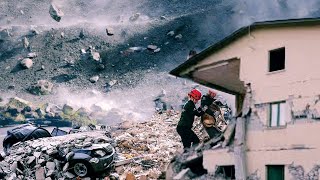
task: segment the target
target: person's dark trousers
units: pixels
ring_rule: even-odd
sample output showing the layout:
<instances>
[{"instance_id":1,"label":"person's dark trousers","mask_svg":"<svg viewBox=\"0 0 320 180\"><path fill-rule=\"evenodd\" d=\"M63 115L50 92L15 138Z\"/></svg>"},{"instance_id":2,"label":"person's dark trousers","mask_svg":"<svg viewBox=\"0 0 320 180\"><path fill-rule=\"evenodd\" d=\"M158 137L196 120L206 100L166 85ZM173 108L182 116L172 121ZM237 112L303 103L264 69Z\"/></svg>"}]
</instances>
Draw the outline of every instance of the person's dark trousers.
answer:
<instances>
[{"instance_id":1,"label":"person's dark trousers","mask_svg":"<svg viewBox=\"0 0 320 180\"><path fill-rule=\"evenodd\" d=\"M187 127L181 126L177 126L177 131L180 136L181 137L184 148L185 150L185 148L189 148L191 147L191 143L193 143L193 145L198 144L200 141L196 134L189 128Z\"/></svg>"},{"instance_id":2,"label":"person's dark trousers","mask_svg":"<svg viewBox=\"0 0 320 180\"><path fill-rule=\"evenodd\" d=\"M205 127L205 129L210 138L211 139L215 137L216 137L216 136L221 134L220 131L219 131L214 127Z\"/></svg>"}]
</instances>

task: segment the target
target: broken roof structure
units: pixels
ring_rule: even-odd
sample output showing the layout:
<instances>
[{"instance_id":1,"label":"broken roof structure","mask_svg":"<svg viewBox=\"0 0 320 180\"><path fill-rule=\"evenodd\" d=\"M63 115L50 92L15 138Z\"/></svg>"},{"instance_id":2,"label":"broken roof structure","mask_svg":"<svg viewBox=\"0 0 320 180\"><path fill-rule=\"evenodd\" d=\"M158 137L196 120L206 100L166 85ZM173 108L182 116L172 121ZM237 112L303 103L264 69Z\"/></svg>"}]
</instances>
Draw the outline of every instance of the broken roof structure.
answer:
<instances>
[{"instance_id":1,"label":"broken roof structure","mask_svg":"<svg viewBox=\"0 0 320 180\"><path fill-rule=\"evenodd\" d=\"M234 173L228 176L238 179L315 179L319 179L319 171L320 143L315 137L319 136L320 120L320 72L317 67L320 67L318 42L320 42L320 18L307 18L303 19L295 19L257 22L236 31L221 41L211 46L188 60L171 71L170 74L180 77L187 78L204 85L236 95L236 106L238 114L235 136L234 147L219 148L214 150L210 149L203 152L203 166L209 173L214 174L219 166Z\"/></svg>"}]
</instances>

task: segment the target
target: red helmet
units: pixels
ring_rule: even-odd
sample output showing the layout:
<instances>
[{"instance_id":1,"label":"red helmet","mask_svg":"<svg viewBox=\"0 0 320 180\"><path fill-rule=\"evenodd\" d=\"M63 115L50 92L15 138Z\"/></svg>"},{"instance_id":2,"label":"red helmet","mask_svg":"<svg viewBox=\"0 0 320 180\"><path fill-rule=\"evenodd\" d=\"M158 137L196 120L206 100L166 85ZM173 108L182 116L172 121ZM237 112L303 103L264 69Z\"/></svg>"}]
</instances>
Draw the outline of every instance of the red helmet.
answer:
<instances>
[{"instance_id":1,"label":"red helmet","mask_svg":"<svg viewBox=\"0 0 320 180\"><path fill-rule=\"evenodd\" d=\"M209 90L208 94L213 98L217 95L217 93L211 90Z\"/></svg>"},{"instance_id":2,"label":"red helmet","mask_svg":"<svg viewBox=\"0 0 320 180\"><path fill-rule=\"evenodd\" d=\"M201 98L201 92L199 90L195 89L192 90L187 94L192 97L196 100L200 100Z\"/></svg>"}]
</instances>

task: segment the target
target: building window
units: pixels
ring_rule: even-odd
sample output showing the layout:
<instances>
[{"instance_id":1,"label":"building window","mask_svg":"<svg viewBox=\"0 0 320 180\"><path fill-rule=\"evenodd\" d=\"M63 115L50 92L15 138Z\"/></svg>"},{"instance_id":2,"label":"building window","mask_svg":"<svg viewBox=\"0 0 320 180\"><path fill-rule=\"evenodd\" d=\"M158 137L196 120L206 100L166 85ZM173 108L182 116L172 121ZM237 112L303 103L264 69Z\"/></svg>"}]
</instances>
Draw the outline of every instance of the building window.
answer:
<instances>
[{"instance_id":1,"label":"building window","mask_svg":"<svg viewBox=\"0 0 320 180\"><path fill-rule=\"evenodd\" d=\"M233 165L229 165L231 166L219 166L217 169L216 174L224 178L225 179L229 179L233 180L236 179L235 176L235 166Z\"/></svg>"},{"instance_id":2,"label":"building window","mask_svg":"<svg viewBox=\"0 0 320 180\"><path fill-rule=\"evenodd\" d=\"M284 165L269 165L265 166L267 167L267 180L285 180L284 167Z\"/></svg>"},{"instance_id":3,"label":"building window","mask_svg":"<svg viewBox=\"0 0 320 180\"><path fill-rule=\"evenodd\" d=\"M275 127L284 126L286 124L285 121L285 102L275 102L270 104L270 109L269 126L271 127Z\"/></svg>"},{"instance_id":4,"label":"building window","mask_svg":"<svg viewBox=\"0 0 320 180\"><path fill-rule=\"evenodd\" d=\"M276 49L269 51L269 72L271 72L285 69L285 49L284 47L282 48Z\"/></svg>"}]
</instances>

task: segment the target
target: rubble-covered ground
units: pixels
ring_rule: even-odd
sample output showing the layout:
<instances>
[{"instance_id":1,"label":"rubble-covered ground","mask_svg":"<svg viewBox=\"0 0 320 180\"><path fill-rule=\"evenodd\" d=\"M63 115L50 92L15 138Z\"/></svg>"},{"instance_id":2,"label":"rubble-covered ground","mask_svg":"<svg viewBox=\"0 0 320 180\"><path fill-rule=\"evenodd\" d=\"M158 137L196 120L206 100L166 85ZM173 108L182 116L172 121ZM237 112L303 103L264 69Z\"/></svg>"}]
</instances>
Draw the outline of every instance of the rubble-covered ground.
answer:
<instances>
[{"instance_id":1,"label":"rubble-covered ground","mask_svg":"<svg viewBox=\"0 0 320 180\"><path fill-rule=\"evenodd\" d=\"M102 179L106 177L110 174L113 176L118 175L120 179L132 178L141 179L164 179L166 168L173 156L182 148L179 137L175 131L175 127L180 113L172 112L160 114L155 114L150 121L142 123L134 123L127 121L122 123L116 127L108 127L107 131L99 130L83 132L61 136L34 140L16 144L11 148L9 156L6 156L4 161L0 162L0 174L6 179L36 179L47 178L47 180L60 178L71 179L76 178L72 171L72 167L69 167L69 163L56 158L57 149L67 155L73 147L80 148L92 146L94 144L105 143L109 143L115 147L116 153L114 168L112 172L106 171L97 176L91 176Z\"/></svg>"}]
</instances>

